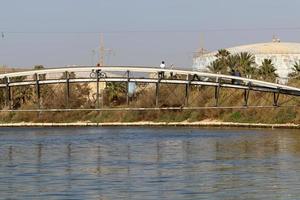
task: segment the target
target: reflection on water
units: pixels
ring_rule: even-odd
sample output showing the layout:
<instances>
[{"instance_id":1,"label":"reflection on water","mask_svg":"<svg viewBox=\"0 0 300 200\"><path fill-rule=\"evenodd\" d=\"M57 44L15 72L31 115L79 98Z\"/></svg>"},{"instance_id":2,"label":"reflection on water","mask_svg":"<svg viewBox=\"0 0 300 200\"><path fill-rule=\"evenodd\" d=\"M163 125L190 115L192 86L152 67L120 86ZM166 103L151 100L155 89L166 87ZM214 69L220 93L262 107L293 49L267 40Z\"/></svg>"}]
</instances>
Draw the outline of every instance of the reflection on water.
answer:
<instances>
[{"instance_id":1,"label":"reflection on water","mask_svg":"<svg viewBox=\"0 0 300 200\"><path fill-rule=\"evenodd\" d=\"M300 137L299 130L230 130L186 128L48 128L23 129L0 129L0 197L8 199L169 199L298 199L300 195Z\"/></svg>"}]
</instances>

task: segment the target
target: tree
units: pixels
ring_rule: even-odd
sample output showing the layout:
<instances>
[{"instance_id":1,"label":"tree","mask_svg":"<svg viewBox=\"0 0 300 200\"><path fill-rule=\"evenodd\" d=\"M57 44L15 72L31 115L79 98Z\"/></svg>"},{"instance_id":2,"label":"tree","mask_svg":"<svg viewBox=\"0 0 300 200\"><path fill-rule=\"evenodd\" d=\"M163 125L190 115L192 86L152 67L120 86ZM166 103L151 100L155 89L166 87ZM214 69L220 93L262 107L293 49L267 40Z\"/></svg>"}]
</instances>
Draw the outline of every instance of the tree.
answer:
<instances>
[{"instance_id":1,"label":"tree","mask_svg":"<svg viewBox=\"0 0 300 200\"><path fill-rule=\"evenodd\" d=\"M222 73L222 74L226 73L228 67L227 64L227 59L230 54L230 52L228 50L224 49L220 49L216 55L215 55L217 59L214 61L207 67L210 72L215 73Z\"/></svg>"},{"instance_id":2,"label":"tree","mask_svg":"<svg viewBox=\"0 0 300 200\"><path fill-rule=\"evenodd\" d=\"M233 55L229 55L226 60L226 64L227 68L231 69L229 70L232 71L238 70L239 62L239 58L237 54Z\"/></svg>"},{"instance_id":3,"label":"tree","mask_svg":"<svg viewBox=\"0 0 300 200\"><path fill-rule=\"evenodd\" d=\"M42 65L35 65L34 68L34 70L40 70L44 69L44 66Z\"/></svg>"},{"instance_id":4,"label":"tree","mask_svg":"<svg viewBox=\"0 0 300 200\"><path fill-rule=\"evenodd\" d=\"M41 70L45 69L43 65L35 65L34 68L34 70ZM45 80L46 78L46 74L39 74L39 78L38 76L39 80ZM34 78L35 80L35 77Z\"/></svg>"},{"instance_id":5,"label":"tree","mask_svg":"<svg viewBox=\"0 0 300 200\"><path fill-rule=\"evenodd\" d=\"M218 58L225 58L229 56L230 54L230 52L228 50L224 49L219 49L217 54L215 56Z\"/></svg>"},{"instance_id":6,"label":"tree","mask_svg":"<svg viewBox=\"0 0 300 200\"><path fill-rule=\"evenodd\" d=\"M108 100L109 102L113 102L118 104L122 103L123 100L124 102L125 97L124 97L127 91L127 88L125 83L119 82L109 82L108 81L106 91L107 89Z\"/></svg>"},{"instance_id":7,"label":"tree","mask_svg":"<svg viewBox=\"0 0 300 200\"><path fill-rule=\"evenodd\" d=\"M226 71L226 69L222 63L221 64L220 59L219 61L218 59L214 61L207 67L210 72L213 73L222 73Z\"/></svg>"},{"instance_id":8,"label":"tree","mask_svg":"<svg viewBox=\"0 0 300 200\"><path fill-rule=\"evenodd\" d=\"M255 57L251 54L247 52L242 52L237 55L238 65L237 67L239 71L247 76L251 76L255 74L256 68L254 67L255 61Z\"/></svg>"},{"instance_id":9,"label":"tree","mask_svg":"<svg viewBox=\"0 0 300 200\"><path fill-rule=\"evenodd\" d=\"M234 71L238 71L246 75L254 75L256 70L254 66L255 62L255 57L251 54L247 52L242 52L238 54L230 54L230 52L225 49L220 49L216 55L214 55L218 58L208 66L208 69L212 72L216 73L220 72L225 74L226 72L230 71L230 72Z\"/></svg>"},{"instance_id":10,"label":"tree","mask_svg":"<svg viewBox=\"0 0 300 200\"><path fill-rule=\"evenodd\" d=\"M295 62L292 69L294 71L290 73L289 76L289 77L293 78L300 79L300 60L299 62Z\"/></svg>"},{"instance_id":11,"label":"tree","mask_svg":"<svg viewBox=\"0 0 300 200\"><path fill-rule=\"evenodd\" d=\"M276 69L273 64L271 59L264 59L261 65L260 67L259 65L258 73L261 79L262 78L263 80L274 81L278 75L276 73Z\"/></svg>"}]
</instances>

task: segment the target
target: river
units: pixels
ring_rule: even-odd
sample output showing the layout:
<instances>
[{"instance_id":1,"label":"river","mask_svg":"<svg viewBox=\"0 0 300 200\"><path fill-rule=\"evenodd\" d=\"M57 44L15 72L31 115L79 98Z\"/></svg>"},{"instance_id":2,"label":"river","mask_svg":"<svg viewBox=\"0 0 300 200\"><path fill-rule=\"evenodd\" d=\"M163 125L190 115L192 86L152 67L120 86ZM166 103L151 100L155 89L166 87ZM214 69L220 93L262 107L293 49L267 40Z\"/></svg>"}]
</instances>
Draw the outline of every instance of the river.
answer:
<instances>
[{"instance_id":1,"label":"river","mask_svg":"<svg viewBox=\"0 0 300 200\"><path fill-rule=\"evenodd\" d=\"M157 128L133 127L103 128L0 128L0 199L144 199L223 199L300 199L300 130L229 129L209 128L211 129L165 127Z\"/></svg>"}]
</instances>

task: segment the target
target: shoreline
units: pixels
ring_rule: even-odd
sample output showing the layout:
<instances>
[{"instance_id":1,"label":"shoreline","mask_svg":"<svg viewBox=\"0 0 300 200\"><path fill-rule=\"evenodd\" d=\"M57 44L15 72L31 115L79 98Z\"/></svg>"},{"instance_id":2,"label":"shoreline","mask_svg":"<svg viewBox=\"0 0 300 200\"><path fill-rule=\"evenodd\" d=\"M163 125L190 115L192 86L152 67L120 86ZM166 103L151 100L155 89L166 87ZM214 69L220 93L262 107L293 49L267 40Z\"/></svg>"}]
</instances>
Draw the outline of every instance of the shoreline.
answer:
<instances>
[{"instance_id":1,"label":"shoreline","mask_svg":"<svg viewBox=\"0 0 300 200\"><path fill-rule=\"evenodd\" d=\"M161 126L180 127L226 127L231 128L229 127L236 128L260 128L283 129L300 129L300 124L294 124L290 123L284 124L276 124L254 123L247 123L225 122L212 121L206 122L207 121L191 122L159 122L144 121L140 122L112 122L100 123L84 122L62 123L33 123L29 122L11 123L1 123L0 128L3 127L105 127L132 126L157 127Z\"/></svg>"}]
</instances>

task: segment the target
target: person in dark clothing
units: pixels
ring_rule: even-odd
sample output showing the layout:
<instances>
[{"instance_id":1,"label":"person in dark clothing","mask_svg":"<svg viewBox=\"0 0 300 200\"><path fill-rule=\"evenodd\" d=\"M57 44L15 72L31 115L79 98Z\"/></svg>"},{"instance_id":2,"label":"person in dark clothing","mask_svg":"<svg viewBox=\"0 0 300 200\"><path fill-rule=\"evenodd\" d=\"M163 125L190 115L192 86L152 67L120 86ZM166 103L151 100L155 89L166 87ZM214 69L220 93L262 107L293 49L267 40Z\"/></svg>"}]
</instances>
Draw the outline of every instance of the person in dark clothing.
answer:
<instances>
[{"instance_id":1,"label":"person in dark clothing","mask_svg":"<svg viewBox=\"0 0 300 200\"><path fill-rule=\"evenodd\" d=\"M235 76L235 71L232 69L230 73L231 76ZM232 79L231 82L233 84L235 84L235 79Z\"/></svg>"}]
</instances>

